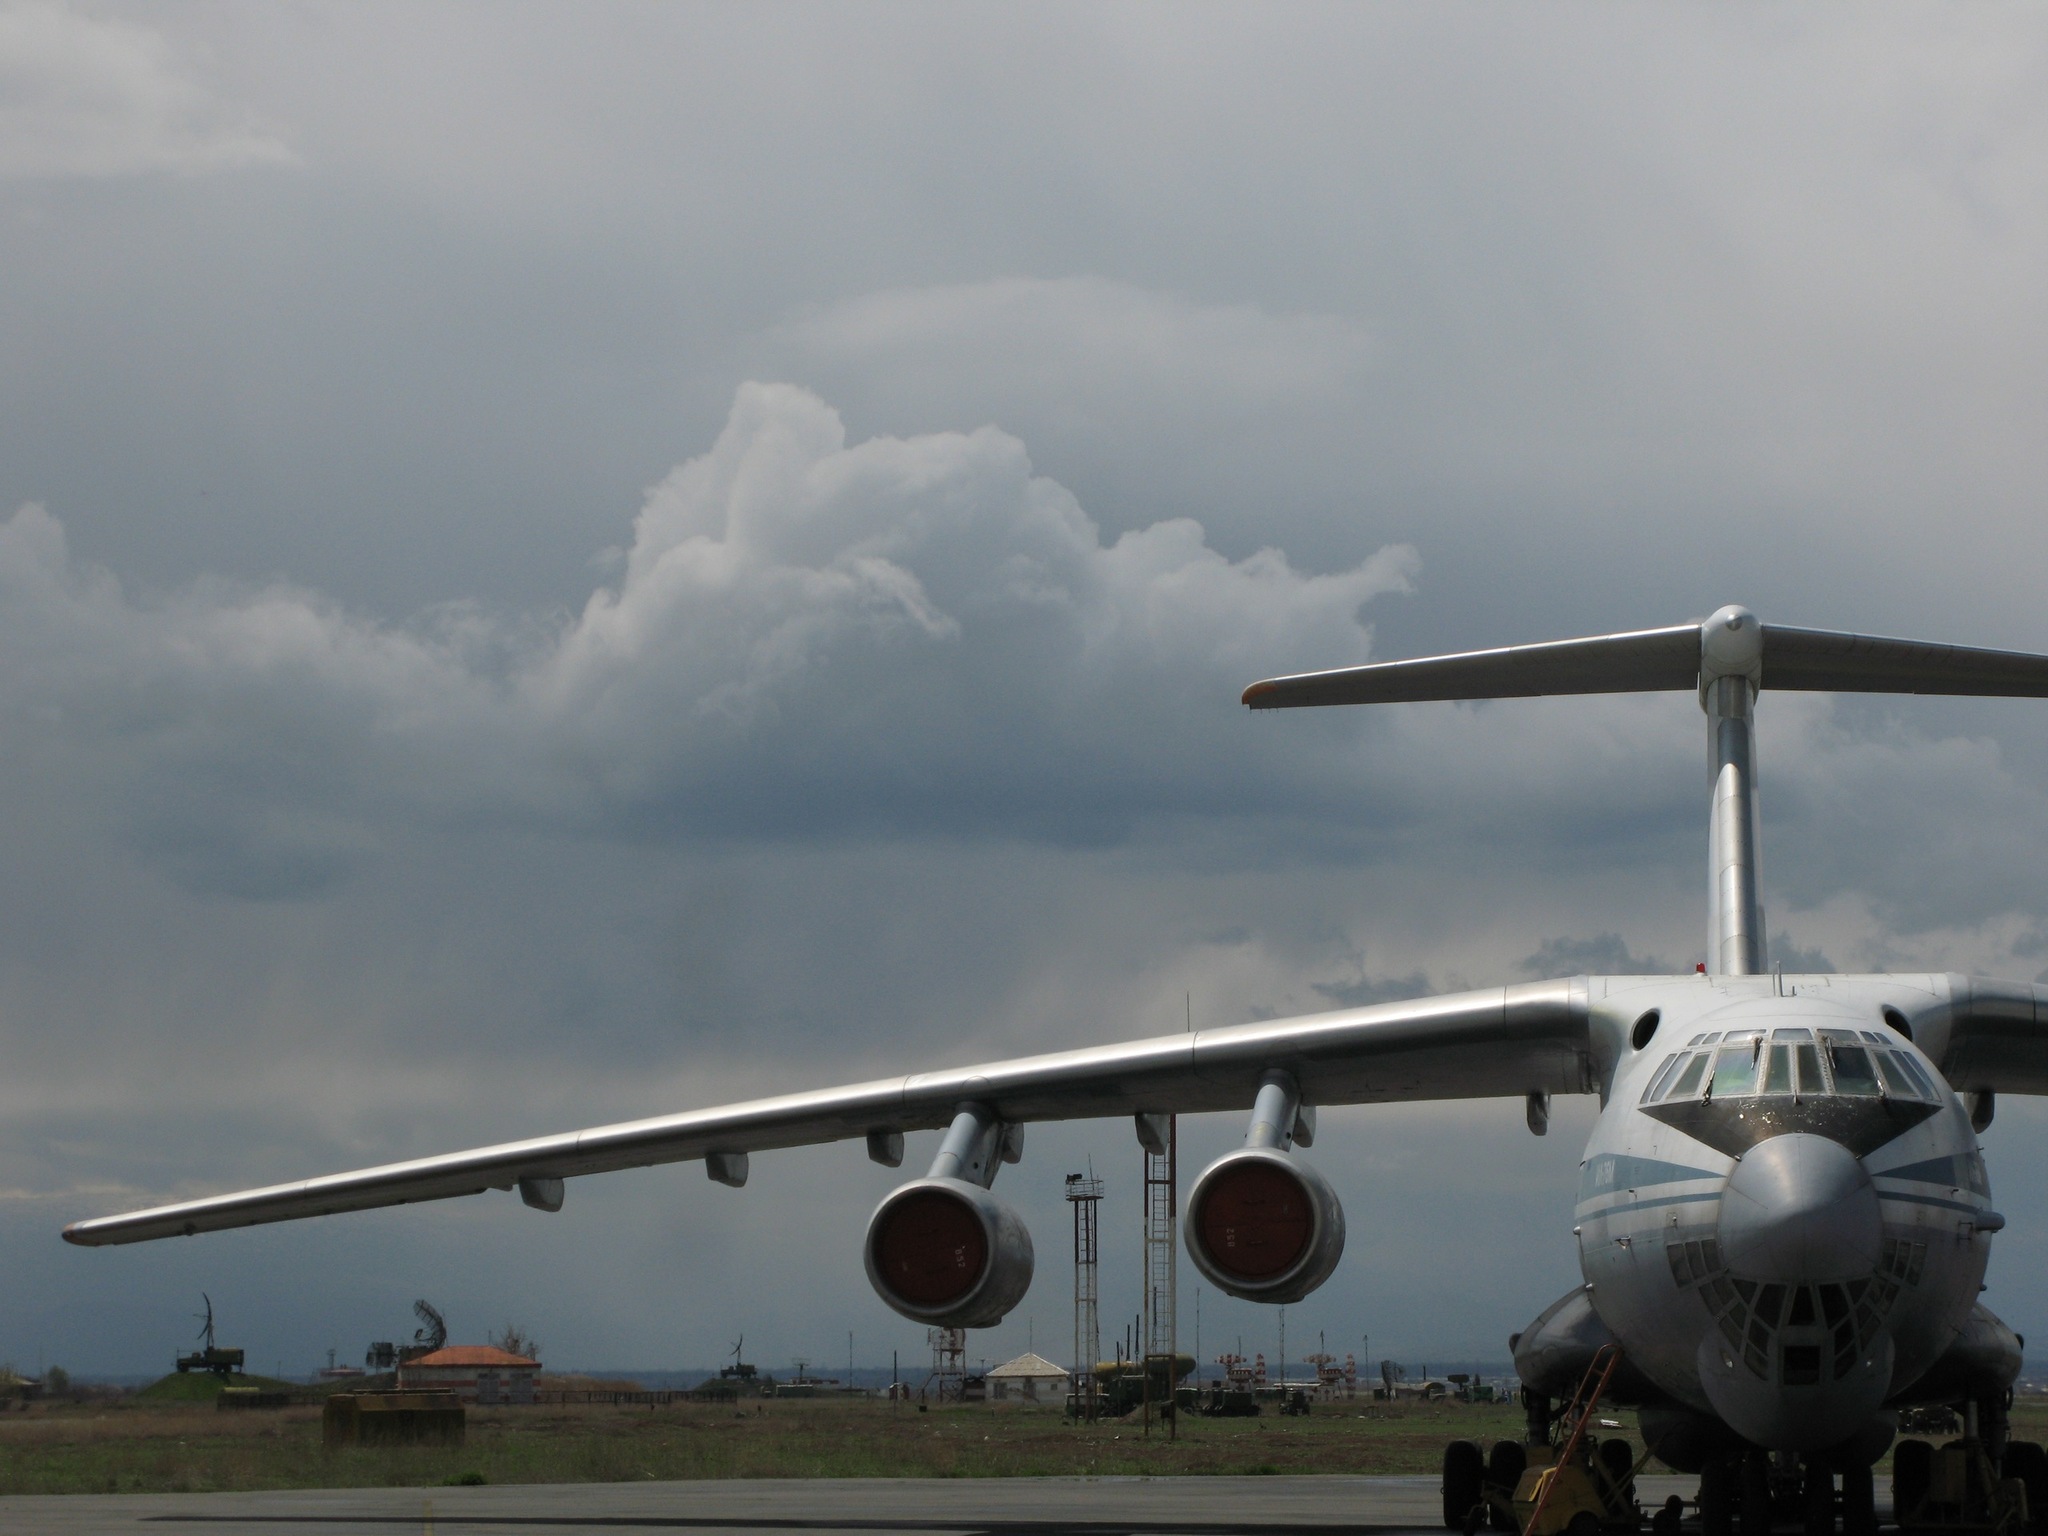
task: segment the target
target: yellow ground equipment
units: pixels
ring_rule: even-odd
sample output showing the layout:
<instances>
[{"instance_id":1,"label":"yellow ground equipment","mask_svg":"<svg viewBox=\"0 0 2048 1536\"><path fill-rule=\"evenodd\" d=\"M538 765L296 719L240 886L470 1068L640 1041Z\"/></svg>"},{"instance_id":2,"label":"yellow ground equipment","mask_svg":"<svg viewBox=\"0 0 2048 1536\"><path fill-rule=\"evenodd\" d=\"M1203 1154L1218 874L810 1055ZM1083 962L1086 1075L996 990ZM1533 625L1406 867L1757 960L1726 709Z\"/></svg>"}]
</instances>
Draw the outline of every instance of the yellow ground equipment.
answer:
<instances>
[{"instance_id":1,"label":"yellow ground equipment","mask_svg":"<svg viewBox=\"0 0 2048 1536\"><path fill-rule=\"evenodd\" d=\"M1618 1346L1607 1345L1596 1354L1561 1418L1569 1425L1563 1441L1547 1462L1534 1455L1513 1492L1514 1527L1524 1536L1595 1536L1603 1530L1638 1530L1642 1518L1634 1497L1634 1477L1647 1458L1636 1459L1624 1440L1599 1441L1590 1434L1599 1402L1623 1357Z\"/></svg>"}]
</instances>

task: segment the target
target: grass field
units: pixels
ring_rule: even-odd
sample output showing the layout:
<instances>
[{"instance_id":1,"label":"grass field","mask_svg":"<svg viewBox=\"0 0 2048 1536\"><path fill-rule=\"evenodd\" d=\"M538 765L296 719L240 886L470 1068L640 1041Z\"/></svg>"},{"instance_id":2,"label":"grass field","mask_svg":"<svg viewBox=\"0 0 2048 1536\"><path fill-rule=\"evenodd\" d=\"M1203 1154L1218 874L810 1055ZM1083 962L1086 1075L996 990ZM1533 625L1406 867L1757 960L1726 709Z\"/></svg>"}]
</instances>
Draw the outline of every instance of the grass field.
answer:
<instances>
[{"instance_id":1,"label":"grass field","mask_svg":"<svg viewBox=\"0 0 2048 1536\"><path fill-rule=\"evenodd\" d=\"M1438 1467L1444 1443L1453 1438L1495 1439L1519 1433L1519 1410L1484 1406L1383 1407L1365 1403L1324 1408L1305 1418L1185 1419L1176 1441L1131 1421L1074 1427L1052 1409L980 1405L918 1413L914 1405L812 1401L646 1407L591 1406L471 1409L465 1447L322 1449L318 1409L221 1413L209 1405L128 1401L102 1405L44 1406L0 1417L0 1493L197 1491L349 1486L428 1486L477 1477L492 1483L658 1480L757 1477L932 1477L1429 1472Z\"/></svg>"},{"instance_id":2,"label":"grass field","mask_svg":"<svg viewBox=\"0 0 2048 1536\"><path fill-rule=\"evenodd\" d=\"M40 1405L0 1416L0 1493L159 1492L497 1483L715 1479L753 1477L1000 1477L1054 1475L1434 1474L1447 1441L1464 1437L1485 1443L1520 1434L1520 1410L1504 1406L1343 1404L1323 1407L1307 1418L1186 1419L1174 1441L1129 1421L1074 1427L1049 1408L974 1406L931 1411L882 1402L772 1401L721 1407L696 1404L640 1408L600 1406L472 1409L465 1448L322 1450L318 1409L221 1413L209 1404L149 1402L131 1398L108 1403ZM2018 1437L2048 1440L2048 1406L2023 1400L2014 1417ZM1634 1440L1632 1414L1619 1432Z\"/></svg>"}]
</instances>

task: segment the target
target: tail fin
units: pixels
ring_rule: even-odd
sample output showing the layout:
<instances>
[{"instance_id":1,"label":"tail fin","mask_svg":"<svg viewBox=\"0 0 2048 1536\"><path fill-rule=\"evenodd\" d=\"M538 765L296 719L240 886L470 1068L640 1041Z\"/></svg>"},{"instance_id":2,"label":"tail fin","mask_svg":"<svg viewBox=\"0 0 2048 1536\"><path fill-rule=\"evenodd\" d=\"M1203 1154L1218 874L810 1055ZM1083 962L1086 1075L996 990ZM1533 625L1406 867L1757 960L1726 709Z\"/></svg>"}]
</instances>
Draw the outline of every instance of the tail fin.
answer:
<instances>
[{"instance_id":1,"label":"tail fin","mask_svg":"<svg viewBox=\"0 0 2048 1536\"><path fill-rule=\"evenodd\" d=\"M1709 965L1720 974L1752 974L1765 968L1763 917L1759 889L1752 704L1758 689L2030 697L2048 697L2048 656L1760 624L1746 609L1729 605L1698 624L1361 666L1264 680L1247 687L1241 701L1252 709L1695 689L1708 718L1711 768Z\"/></svg>"}]
</instances>

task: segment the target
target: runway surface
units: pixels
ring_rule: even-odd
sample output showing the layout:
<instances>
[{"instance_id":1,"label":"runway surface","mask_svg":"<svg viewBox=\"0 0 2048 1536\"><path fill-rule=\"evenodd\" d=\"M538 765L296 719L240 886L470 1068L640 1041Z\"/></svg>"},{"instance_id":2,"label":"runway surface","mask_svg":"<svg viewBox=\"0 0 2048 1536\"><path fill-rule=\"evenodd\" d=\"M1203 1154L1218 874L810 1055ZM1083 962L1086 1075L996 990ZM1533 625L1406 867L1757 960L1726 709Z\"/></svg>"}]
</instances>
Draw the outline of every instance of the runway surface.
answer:
<instances>
[{"instance_id":1,"label":"runway surface","mask_svg":"<svg viewBox=\"0 0 2048 1536\"><path fill-rule=\"evenodd\" d=\"M931 1480L782 1480L301 1491L267 1493L0 1498L0 1531L77 1536L177 1536L186 1531L217 1531L246 1536L385 1536L438 1532L450 1536L571 1536L575 1533L688 1531L705 1536L903 1532L932 1536L1261 1536L1269 1532L1338 1529L1380 1536L1443 1536L1438 1478L1433 1476ZM1642 1478L1637 1487L1646 1510L1674 1492L1692 1497L1696 1478Z\"/></svg>"}]
</instances>

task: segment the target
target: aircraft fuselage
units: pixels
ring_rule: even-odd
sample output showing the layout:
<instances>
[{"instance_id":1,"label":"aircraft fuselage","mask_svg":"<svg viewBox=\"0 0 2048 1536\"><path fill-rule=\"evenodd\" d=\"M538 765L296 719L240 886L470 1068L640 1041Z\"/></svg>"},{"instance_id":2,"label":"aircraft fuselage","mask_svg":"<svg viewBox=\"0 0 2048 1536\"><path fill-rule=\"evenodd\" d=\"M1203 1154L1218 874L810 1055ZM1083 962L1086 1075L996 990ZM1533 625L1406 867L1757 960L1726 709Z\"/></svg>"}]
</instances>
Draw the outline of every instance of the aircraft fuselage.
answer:
<instances>
[{"instance_id":1,"label":"aircraft fuselage","mask_svg":"<svg viewBox=\"0 0 2048 1536\"><path fill-rule=\"evenodd\" d=\"M1639 1372L1675 1403L1718 1419L1746 1441L1769 1449L1812 1450L1845 1444L1933 1368L1967 1331L1983 1283L1997 1217L1970 1112L1906 1032L1926 995L1894 976L1599 978L1593 1005L1644 1043L1624 1045L1583 1160L1574 1225L1588 1301Z\"/></svg>"}]
</instances>

